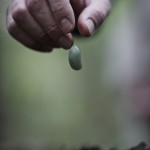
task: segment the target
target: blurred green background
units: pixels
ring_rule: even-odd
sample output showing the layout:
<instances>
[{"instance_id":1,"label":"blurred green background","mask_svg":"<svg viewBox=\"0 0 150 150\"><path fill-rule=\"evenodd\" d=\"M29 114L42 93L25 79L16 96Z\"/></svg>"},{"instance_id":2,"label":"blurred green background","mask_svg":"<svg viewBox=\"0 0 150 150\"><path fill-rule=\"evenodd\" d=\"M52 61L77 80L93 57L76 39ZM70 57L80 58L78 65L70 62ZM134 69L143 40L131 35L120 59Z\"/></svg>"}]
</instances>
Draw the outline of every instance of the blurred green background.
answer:
<instances>
[{"instance_id":1,"label":"blurred green background","mask_svg":"<svg viewBox=\"0 0 150 150\"><path fill-rule=\"evenodd\" d=\"M116 109L116 102L113 90L107 87L104 79L106 75L103 72L103 61L105 57L104 53L107 51L107 46L109 43L110 36L115 37L111 33L119 17L120 10L122 10L125 6L123 1L119 1L114 7L110 15L97 34L91 38L85 38L75 37L75 43L80 47L82 54L83 69L80 71L75 71L70 68L68 61L68 51L60 49L56 49L51 53L41 53L30 50L26 48L16 41L7 33L5 25L5 17L6 8L10 0L1 0L0 5L0 71L1 69L0 78L0 108L1 126L0 124L1 132L1 142L32 141L47 142L54 146L63 145L74 147L82 145L91 144L99 145L103 147L108 147L117 146L119 137L118 137L115 113Z\"/></svg>"}]
</instances>

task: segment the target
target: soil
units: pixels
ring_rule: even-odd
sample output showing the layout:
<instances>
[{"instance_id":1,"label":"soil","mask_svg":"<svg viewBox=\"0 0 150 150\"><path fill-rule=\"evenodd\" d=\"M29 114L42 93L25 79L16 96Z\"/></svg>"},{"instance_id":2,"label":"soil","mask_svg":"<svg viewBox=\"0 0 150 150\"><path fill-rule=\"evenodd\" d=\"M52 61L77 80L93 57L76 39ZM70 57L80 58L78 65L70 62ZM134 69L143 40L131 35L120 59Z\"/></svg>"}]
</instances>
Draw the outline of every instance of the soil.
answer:
<instances>
[{"instance_id":1,"label":"soil","mask_svg":"<svg viewBox=\"0 0 150 150\"><path fill-rule=\"evenodd\" d=\"M40 145L20 144L13 145L9 144L11 145L0 145L0 150L107 150L105 149L104 149L98 146L83 146L78 148L72 149L73 148L69 149L64 146L63 146L59 148L53 148L49 145ZM147 146L146 143L142 142L140 144L134 147L132 147L126 150L150 150L150 147ZM106 149L109 150L119 150L119 148L109 148L111 149Z\"/></svg>"},{"instance_id":2,"label":"soil","mask_svg":"<svg viewBox=\"0 0 150 150\"><path fill-rule=\"evenodd\" d=\"M142 142L140 144L134 147L129 148L128 150L150 150L150 147L147 147L146 143ZM104 150L102 148L95 146L91 147L83 147L80 149L78 150ZM111 148L108 150L118 150L120 149L115 148Z\"/></svg>"}]
</instances>

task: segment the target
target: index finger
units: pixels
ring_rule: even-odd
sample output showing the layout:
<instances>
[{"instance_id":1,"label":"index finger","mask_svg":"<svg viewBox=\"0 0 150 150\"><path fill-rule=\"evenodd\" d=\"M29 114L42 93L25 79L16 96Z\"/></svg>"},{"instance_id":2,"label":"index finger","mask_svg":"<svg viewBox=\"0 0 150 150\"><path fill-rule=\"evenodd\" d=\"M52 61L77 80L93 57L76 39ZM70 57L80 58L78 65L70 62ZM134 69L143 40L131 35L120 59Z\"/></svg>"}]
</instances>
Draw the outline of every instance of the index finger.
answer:
<instances>
[{"instance_id":1,"label":"index finger","mask_svg":"<svg viewBox=\"0 0 150 150\"><path fill-rule=\"evenodd\" d=\"M48 1L50 5L51 10L57 23L60 28L64 33L68 33L72 31L74 28L75 24L75 20L74 13L69 0L48 0Z\"/></svg>"}]
</instances>

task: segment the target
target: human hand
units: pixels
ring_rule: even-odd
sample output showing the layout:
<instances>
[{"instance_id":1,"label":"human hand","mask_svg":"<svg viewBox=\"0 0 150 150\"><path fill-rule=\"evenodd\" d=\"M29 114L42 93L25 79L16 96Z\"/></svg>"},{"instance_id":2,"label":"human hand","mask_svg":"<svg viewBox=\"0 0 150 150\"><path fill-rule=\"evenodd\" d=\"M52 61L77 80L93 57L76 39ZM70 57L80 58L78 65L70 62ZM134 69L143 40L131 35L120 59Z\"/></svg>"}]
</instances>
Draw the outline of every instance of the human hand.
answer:
<instances>
[{"instance_id":1,"label":"human hand","mask_svg":"<svg viewBox=\"0 0 150 150\"><path fill-rule=\"evenodd\" d=\"M9 32L13 37L24 45L32 49L40 51L50 51L54 48L58 48L63 47L61 48L67 49L71 47L73 43L73 38L71 33L75 26L75 16L78 16L77 27L81 35L86 36L90 36L101 24L107 15L110 8L110 4L109 0L98 0L100 1L92 0L60 0L13 0L8 7L7 12L7 27Z\"/></svg>"},{"instance_id":2,"label":"human hand","mask_svg":"<svg viewBox=\"0 0 150 150\"><path fill-rule=\"evenodd\" d=\"M111 5L110 0L70 0L76 17L76 25L78 30L81 35L86 36L90 36L94 34L97 28L99 28L108 15L110 11L111 7Z\"/></svg>"}]
</instances>

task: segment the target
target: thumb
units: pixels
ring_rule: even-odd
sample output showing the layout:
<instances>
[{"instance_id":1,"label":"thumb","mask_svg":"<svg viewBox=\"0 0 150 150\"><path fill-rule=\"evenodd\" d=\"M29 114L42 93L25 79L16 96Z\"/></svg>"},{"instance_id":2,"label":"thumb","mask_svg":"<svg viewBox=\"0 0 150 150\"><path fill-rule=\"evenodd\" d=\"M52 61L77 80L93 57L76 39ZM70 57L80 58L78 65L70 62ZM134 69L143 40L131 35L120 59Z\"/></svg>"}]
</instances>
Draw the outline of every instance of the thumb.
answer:
<instances>
[{"instance_id":1,"label":"thumb","mask_svg":"<svg viewBox=\"0 0 150 150\"><path fill-rule=\"evenodd\" d=\"M107 16L110 10L111 6L109 0L104 0L96 2L97 1L93 0L87 7L85 7L79 16L77 24L78 28L79 31L81 35L85 36L89 36L93 35L98 27L100 27L100 26L103 22Z\"/></svg>"}]
</instances>

